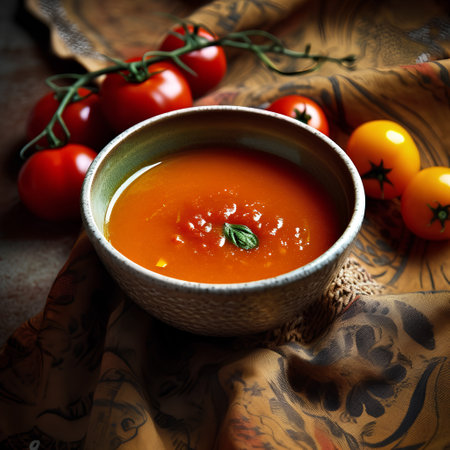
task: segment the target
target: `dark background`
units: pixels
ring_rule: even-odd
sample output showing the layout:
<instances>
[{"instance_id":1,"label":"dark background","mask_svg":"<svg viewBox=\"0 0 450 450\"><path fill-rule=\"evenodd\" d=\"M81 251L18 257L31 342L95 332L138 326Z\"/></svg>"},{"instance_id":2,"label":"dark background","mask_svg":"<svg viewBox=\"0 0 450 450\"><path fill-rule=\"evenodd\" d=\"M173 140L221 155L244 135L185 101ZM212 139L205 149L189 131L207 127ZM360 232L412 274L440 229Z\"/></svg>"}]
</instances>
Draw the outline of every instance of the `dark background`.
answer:
<instances>
[{"instance_id":1,"label":"dark background","mask_svg":"<svg viewBox=\"0 0 450 450\"><path fill-rule=\"evenodd\" d=\"M1 116L0 173L0 347L17 326L41 310L53 281L67 258L81 227L79 223L54 224L38 220L25 210L19 199L16 184L17 175L21 165L19 151L24 142L25 127L28 115L34 103L49 90L44 80L52 74L70 71L77 72L84 70L72 60L62 60L52 55L48 28L27 12L23 2L15 0L0 0L0 112Z\"/></svg>"}]
</instances>

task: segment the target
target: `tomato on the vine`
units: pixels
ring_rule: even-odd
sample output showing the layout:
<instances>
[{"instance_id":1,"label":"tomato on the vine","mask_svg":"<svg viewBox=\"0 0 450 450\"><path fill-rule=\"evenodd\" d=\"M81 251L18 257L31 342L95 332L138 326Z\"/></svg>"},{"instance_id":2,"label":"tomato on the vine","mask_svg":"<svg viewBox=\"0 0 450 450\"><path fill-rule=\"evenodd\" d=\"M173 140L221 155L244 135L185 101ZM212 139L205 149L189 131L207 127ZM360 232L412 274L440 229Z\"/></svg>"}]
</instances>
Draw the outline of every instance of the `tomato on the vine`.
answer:
<instances>
[{"instance_id":1,"label":"tomato on the vine","mask_svg":"<svg viewBox=\"0 0 450 450\"><path fill-rule=\"evenodd\" d=\"M364 186L366 194L371 197L381 199L391 199L402 194L408 183L420 168L420 155L417 147L413 139L406 129L397 123L387 120L374 120L363 123L355 129L348 140L346 151L360 173Z\"/></svg>"},{"instance_id":2,"label":"tomato on the vine","mask_svg":"<svg viewBox=\"0 0 450 450\"><path fill-rule=\"evenodd\" d=\"M127 80L119 73L111 73L106 76L100 87L100 97L103 113L110 124L116 132L121 132L133 125L151 117L167 112L192 106L193 102L190 88L186 80L177 67L169 62L164 61L151 64L147 68L151 76L144 81L140 82L132 82ZM131 58L128 62L137 61L141 58Z\"/></svg>"},{"instance_id":3,"label":"tomato on the vine","mask_svg":"<svg viewBox=\"0 0 450 450\"><path fill-rule=\"evenodd\" d=\"M198 50L192 51L179 57L188 67L194 71L196 75L190 73L183 69L181 69L191 88L194 98L200 97L218 85L226 73L227 67L226 55L222 47L218 46L212 46ZM173 34L168 34L160 45L160 50L169 52L177 49L183 47L185 43L183 39ZM204 28L198 27L197 35L209 41L213 41L217 38ZM185 30L181 25L172 30L180 35L185 35ZM191 25L187 25L188 30L191 34L195 28Z\"/></svg>"},{"instance_id":4,"label":"tomato on the vine","mask_svg":"<svg viewBox=\"0 0 450 450\"><path fill-rule=\"evenodd\" d=\"M70 143L60 148L48 149L39 151L30 156L22 166L18 176L18 190L22 202L34 215L46 220L68 220L80 218L80 192L85 175L91 163L97 154L93 149L77 144Z\"/></svg>"},{"instance_id":5,"label":"tomato on the vine","mask_svg":"<svg viewBox=\"0 0 450 450\"><path fill-rule=\"evenodd\" d=\"M296 119L320 131L329 137L329 123L323 110L316 102L309 98L301 95L287 95L277 99L269 105L266 109L270 111L279 113Z\"/></svg>"},{"instance_id":6,"label":"tomato on the vine","mask_svg":"<svg viewBox=\"0 0 450 450\"><path fill-rule=\"evenodd\" d=\"M430 240L441 240L450 239L450 167L436 166L423 169L416 174L408 184L401 198L401 211L403 219L406 225L413 233L422 238Z\"/></svg>"},{"instance_id":7,"label":"tomato on the vine","mask_svg":"<svg viewBox=\"0 0 450 450\"><path fill-rule=\"evenodd\" d=\"M76 143L88 146L98 151L106 144L111 137L111 131L102 113L99 102L99 96L95 93L86 88L81 87L77 91L80 100L73 101L67 105L62 114L62 118L70 133L70 137L69 142ZM53 91L40 98L33 108L28 119L26 130L26 136L29 142L42 132L49 122L59 106L59 102ZM57 138L63 140L65 136L62 126L58 123L56 123L53 130ZM49 145L48 140L44 137L37 144L44 147Z\"/></svg>"}]
</instances>

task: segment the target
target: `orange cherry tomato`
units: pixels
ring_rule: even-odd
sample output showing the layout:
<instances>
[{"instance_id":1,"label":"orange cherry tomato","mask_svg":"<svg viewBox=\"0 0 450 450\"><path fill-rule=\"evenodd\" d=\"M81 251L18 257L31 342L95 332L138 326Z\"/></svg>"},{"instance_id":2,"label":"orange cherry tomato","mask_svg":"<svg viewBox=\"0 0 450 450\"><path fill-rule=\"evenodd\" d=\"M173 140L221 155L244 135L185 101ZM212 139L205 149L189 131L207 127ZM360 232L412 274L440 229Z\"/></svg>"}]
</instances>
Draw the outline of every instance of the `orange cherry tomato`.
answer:
<instances>
[{"instance_id":1,"label":"orange cherry tomato","mask_svg":"<svg viewBox=\"0 0 450 450\"><path fill-rule=\"evenodd\" d=\"M401 201L401 211L403 219L406 225L413 233L422 238L430 240L441 240L450 239L450 168L446 167L437 166L427 168L418 172L410 182L403 193Z\"/></svg>"},{"instance_id":2,"label":"orange cherry tomato","mask_svg":"<svg viewBox=\"0 0 450 450\"><path fill-rule=\"evenodd\" d=\"M354 163L360 174L364 185L366 194L371 197L382 199L390 199L401 195L409 182L420 169L420 156L416 144L407 130L397 123L387 120L375 120L364 123L355 129L349 139L346 149L347 153Z\"/></svg>"}]
</instances>

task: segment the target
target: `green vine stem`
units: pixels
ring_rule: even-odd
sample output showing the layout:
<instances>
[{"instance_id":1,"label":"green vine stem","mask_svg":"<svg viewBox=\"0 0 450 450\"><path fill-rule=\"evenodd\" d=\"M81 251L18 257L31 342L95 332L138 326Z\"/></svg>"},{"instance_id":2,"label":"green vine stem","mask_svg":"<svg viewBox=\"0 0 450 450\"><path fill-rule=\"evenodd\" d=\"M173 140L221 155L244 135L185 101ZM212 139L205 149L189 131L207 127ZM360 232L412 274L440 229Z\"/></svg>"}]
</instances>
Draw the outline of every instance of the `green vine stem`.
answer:
<instances>
[{"instance_id":1,"label":"green vine stem","mask_svg":"<svg viewBox=\"0 0 450 450\"><path fill-rule=\"evenodd\" d=\"M54 90L60 103L58 108L52 118L42 132L26 144L20 151L20 158L25 159L35 152L43 149L37 143L44 137L48 138L48 148L57 148L66 144L70 138L70 132L61 116L70 102L79 100L78 93L78 88L93 86L95 80L104 75L118 72L130 82L141 83L153 74L148 72L147 67L151 64L165 60L170 60L179 67L191 73L196 74L179 58L184 54L207 47L216 46L226 47L251 52L270 70L282 75L291 76L308 74L318 69L324 62L331 62L352 69L356 60L355 55L350 55L340 58L319 54L312 54L308 44L302 52L291 50L285 47L280 39L270 33L263 30L248 30L230 33L223 37L212 40L208 40L198 34L199 28L204 26L185 21L179 20L184 29L184 34L170 32L184 41L184 45L178 49L168 52L158 50L146 52L140 61L128 62L110 58L112 65L98 70L81 74L59 74L49 77L46 81L50 88ZM273 57L280 55L292 59L303 59L311 62L310 66L296 71L284 71L277 67ZM63 139L58 138L54 132L54 127L58 122L61 126L65 135ZM60 83L71 81L68 85L61 86ZM265 41L257 44L257 41ZM189 25L193 26L190 31Z\"/></svg>"}]
</instances>

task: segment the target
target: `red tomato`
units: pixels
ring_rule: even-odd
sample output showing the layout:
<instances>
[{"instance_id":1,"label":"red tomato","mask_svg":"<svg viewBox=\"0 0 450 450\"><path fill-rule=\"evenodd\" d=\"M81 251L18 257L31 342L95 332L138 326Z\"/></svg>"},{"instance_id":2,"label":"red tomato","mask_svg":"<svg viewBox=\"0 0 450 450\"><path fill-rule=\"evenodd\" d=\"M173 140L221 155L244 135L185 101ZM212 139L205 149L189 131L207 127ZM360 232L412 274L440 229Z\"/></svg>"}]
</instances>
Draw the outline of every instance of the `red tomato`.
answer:
<instances>
[{"instance_id":1,"label":"red tomato","mask_svg":"<svg viewBox=\"0 0 450 450\"><path fill-rule=\"evenodd\" d=\"M183 54L180 58L184 63L196 73L196 76L182 69L183 74L187 80L191 88L193 96L196 98L201 96L218 85L226 73L227 67L226 55L222 47L218 46L213 46ZM160 46L160 50L165 51L172 51L184 46L185 42L180 38L169 33ZM217 38L203 28L198 28L198 35L210 42ZM184 35L185 31L183 27L179 26L173 30L179 34ZM188 25L189 32L193 32L193 26Z\"/></svg>"},{"instance_id":2,"label":"red tomato","mask_svg":"<svg viewBox=\"0 0 450 450\"><path fill-rule=\"evenodd\" d=\"M80 191L86 172L96 155L95 151L87 147L77 144L68 144L60 148L39 151L28 158L23 165L18 175L18 191L23 204L38 217L48 220L58 220L77 219L80 214Z\"/></svg>"},{"instance_id":3,"label":"red tomato","mask_svg":"<svg viewBox=\"0 0 450 450\"><path fill-rule=\"evenodd\" d=\"M297 119L306 124L320 131L329 137L329 125L325 114L320 106L312 100L306 97L299 95L287 95L276 100L267 107L267 110L279 113Z\"/></svg>"},{"instance_id":4,"label":"red tomato","mask_svg":"<svg viewBox=\"0 0 450 450\"><path fill-rule=\"evenodd\" d=\"M77 143L88 146L98 151L107 143L111 136L111 131L101 111L99 100L99 96L86 88L78 88L78 95L83 99L69 103L62 114L62 118L70 133L70 137L69 142ZM27 123L26 134L28 140L30 141L39 134L40 134L50 121L59 106L59 102L56 98L54 92L49 92L38 101L31 112ZM55 134L59 139L63 139L65 135L60 123L56 123L54 129ZM38 144L44 147L49 145L46 138L40 140Z\"/></svg>"},{"instance_id":5,"label":"red tomato","mask_svg":"<svg viewBox=\"0 0 450 450\"><path fill-rule=\"evenodd\" d=\"M407 184L420 169L420 154L413 139L406 129L394 122L387 120L375 120L364 123L355 129L349 139L346 150L348 155L352 160L361 175L366 194L371 197L382 199L391 199L402 194Z\"/></svg>"},{"instance_id":6,"label":"red tomato","mask_svg":"<svg viewBox=\"0 0 450 450\"><path fill-rule=\"evenodd\" d=\"M164 61L152 64L148 67L148 71L154 74L141 83L127 81L120 73L111 73L106 76L100 88L100 96L103 113L116 132L121 132L133 125L151 117L170 111L192 106L192 95L188 84L182 74L173 64ZM127 61L135 61L139 58L133 58Z\"/></svg>"},{"instance_id":7,"label":"red tomato","mask_svg":"<svg viewBox=\"0 0 450 450\"><path fill-rule=\"evenodd\" d=\"M401 198L401 210L403 219L407 227L414 233L422 238L432 240L441 240L450 239L450 168L437 166L424 169L418 172L408 184Z\"/></svg>"}]
</instances>

